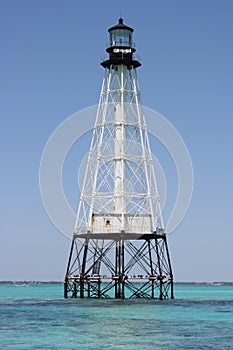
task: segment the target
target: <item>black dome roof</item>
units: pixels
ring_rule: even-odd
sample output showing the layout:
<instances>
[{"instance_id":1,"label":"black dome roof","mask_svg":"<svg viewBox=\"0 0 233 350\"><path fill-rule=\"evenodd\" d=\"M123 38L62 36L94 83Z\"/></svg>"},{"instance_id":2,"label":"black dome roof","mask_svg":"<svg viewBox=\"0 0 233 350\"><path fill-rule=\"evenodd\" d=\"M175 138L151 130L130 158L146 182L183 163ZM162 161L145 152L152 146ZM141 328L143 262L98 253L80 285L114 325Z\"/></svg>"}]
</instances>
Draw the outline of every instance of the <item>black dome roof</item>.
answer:
<instances>
[{"instance_id":1,"label":"black dome roof","mask_svg":"<svg viewBox=\"0 0 233 350\"><path fill-rule=\"evenodd\" d=\"M121 17L119 20L119 23L116 25L108 29L108 32L111 32L112 30L123 29L128 30L132 32L134 31L134 29L128 26L127 26L123 23L123 19Z\"/></svg>"}]
</instances>

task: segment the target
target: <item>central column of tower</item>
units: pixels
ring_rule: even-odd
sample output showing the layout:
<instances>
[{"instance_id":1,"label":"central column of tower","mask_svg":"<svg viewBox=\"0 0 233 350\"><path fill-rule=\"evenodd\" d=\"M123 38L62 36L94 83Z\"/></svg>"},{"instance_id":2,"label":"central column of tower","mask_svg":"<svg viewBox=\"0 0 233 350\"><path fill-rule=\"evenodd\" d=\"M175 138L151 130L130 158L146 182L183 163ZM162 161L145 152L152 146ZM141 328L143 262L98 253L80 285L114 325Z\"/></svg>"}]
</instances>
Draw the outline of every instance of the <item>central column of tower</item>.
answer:
<instances>
[{"instance_id":1,"label":"central column of tower","mask_svg":"<svg viewBox=\"0 0 233 350\"><path fill-rule=\"evenodd\" d=\"M125 94L125 80L128 73L127 70L127 66L122 64L115 67L114 78L114 118L115 129L114 146L114 212L117 216L121 217L121 230L125 230L125 222L124 217L125 203L124 199L125 185L125 161L124 157L125 143L126 134L125 130L126 124L125 116L124 105L126 101Z\"/></svg>"},{"instance_id":2,"label":"central column of tower","mask_svg":"<svg viewBox=\"0 0 233 350\"><path fill-rule=\"evenodd\" d=\"M114 140L114 212L121 222L121 232L125 231L125 203L124 198L125 188L125 156L124 158L126 133L125 106L126 99L125 96L125 82L128 72L127 66L121 64L116 66L114 70L114 127L115 131ZM121 282L124 275L124 240L119 240L116 244L116 261L115 272L118 277L118 282L115 287L115 298L119 298L124 299L124 284Z\"/></svg>"}]
</instances>

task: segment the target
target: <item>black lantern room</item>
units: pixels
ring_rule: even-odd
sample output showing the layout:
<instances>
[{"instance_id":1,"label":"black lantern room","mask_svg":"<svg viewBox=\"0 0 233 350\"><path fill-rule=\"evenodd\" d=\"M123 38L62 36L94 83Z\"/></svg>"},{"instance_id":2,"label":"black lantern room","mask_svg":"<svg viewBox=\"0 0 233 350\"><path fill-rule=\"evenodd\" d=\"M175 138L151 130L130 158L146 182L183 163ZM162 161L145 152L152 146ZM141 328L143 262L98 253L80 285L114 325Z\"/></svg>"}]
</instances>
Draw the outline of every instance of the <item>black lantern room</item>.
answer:
<instances>
[{"instance_id":1,"label":"black lantern room","mask_svg":"<svg viewBox=\"0 0 233 350\"><path fill-rule=\"evenodd\" d=\"M109 59L100 64L105 68L110 68L110 66L116 66L122 64L126 65L129 69L133 67L134 68L141 66L141 63L133 59L133 54L136 50L133 43L132 38L132 34L134 29L124 24L121 17L118 24L108 29L110 35L109 46L106 50L109 55Z\"/></svg>"}]
</instances>

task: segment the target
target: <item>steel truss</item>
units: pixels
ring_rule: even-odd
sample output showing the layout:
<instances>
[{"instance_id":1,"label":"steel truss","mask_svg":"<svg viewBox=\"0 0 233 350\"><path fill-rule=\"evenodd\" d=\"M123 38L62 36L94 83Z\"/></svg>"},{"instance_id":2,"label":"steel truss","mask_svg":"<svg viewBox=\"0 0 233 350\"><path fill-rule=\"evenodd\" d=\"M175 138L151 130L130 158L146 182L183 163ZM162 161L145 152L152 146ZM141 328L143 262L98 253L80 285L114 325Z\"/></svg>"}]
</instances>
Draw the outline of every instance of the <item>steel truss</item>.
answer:
<instances>
[{"instance_id":1,"label":"steel truss","mask_svg":"<svg viewBox=\"0 0 233 350\"><path fill-rule=\"evenodd\" d=\"M123 24L121 18L118 25L109 29L110 34L109 59L101 63L105 70L97 113L91 141L90 149L78 208L76 222L64 286L64 296L76 298L92 297L113 298L173 298L173 278L156 179L145 118L140 98L140 93L136 70L141 64L132 57L136 49L131 45L133 29ZM129 46L123 47L126 42ZM115 45L121 42L120 46Z\"/></svg>"},{"instance_id":2,"label":"steel truss","mask_svg":"<svg viewBox=\"0 0 233 350\"><path fill-rule=\"evenodd\" d=\"M74 238L72 242L71 251L64 284L64 297L79 298L114 298L118 299L154 298L165 299L174 297L173 290L173 278L166 237L166 234L158 234L157 233L139 236L130 234L112 235L94 235L90 234L83 237Z\"/></svg>"}]
</instances>

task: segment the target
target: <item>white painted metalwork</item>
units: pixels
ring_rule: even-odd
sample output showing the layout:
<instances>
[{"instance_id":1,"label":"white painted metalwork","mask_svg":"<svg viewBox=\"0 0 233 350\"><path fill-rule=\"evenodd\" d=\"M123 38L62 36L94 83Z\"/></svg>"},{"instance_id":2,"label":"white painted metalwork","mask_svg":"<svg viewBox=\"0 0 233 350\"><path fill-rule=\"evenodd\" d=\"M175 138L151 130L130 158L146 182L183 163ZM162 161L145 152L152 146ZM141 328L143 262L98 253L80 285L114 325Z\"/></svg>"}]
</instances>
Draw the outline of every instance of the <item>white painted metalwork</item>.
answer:
<instances>
[{"instance_id":1,"label":"white painted metalwork","mask_svg":"<svg viewBox=\"0 0 233 350\"><path fill-rule=\"evenodd\" d=\"M88 159L77 215L75 230L75 235L86 233L118 233L122 232L146 234L156 232L163 232L163 223L159 196L156 183L156 179L143 110L141 104L136 69L122 64L106 67L100 98Z\"/></svg>"}]
</instances>

